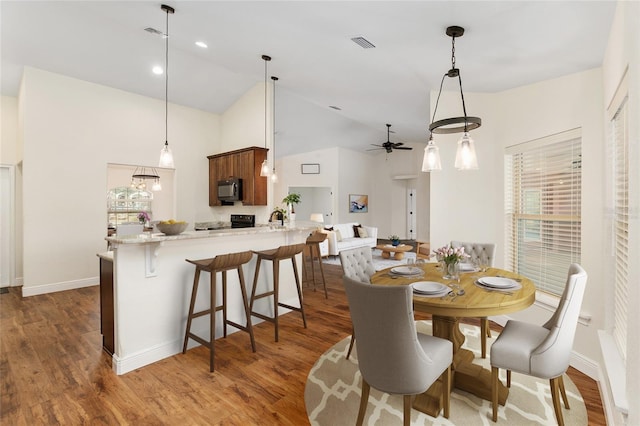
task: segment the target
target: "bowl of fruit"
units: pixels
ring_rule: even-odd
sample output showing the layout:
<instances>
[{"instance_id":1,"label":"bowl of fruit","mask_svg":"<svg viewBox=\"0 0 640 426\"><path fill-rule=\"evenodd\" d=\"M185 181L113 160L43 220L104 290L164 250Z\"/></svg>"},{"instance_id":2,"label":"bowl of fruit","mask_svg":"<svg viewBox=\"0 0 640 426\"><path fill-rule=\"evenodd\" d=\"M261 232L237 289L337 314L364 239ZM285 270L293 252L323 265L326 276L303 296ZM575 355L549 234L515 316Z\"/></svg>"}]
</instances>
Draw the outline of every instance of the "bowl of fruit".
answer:
<instances>
[{"instance_id":1,"label":"bowl of fruit","mask_svg":"<svg viewBox=\"0 0 640 426\"><path fill-rule=\"evenodd\" d=\"M178 221L171 219L167 221L162 221L158 222L156 226L157 226L158 230L166 235L178 235L182 233L187 227L188 223L184 221Z\"/></svg>"}]
</instances>

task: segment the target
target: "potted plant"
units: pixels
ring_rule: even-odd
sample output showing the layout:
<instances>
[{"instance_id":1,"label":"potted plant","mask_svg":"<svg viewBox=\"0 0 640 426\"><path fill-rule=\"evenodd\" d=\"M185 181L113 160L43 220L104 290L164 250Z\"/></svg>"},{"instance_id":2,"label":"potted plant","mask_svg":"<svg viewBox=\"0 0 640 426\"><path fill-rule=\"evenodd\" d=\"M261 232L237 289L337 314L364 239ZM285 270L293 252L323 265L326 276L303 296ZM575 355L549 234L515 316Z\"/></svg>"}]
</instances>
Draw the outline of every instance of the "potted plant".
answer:
<instances>
[{"instance_id":1,"label":"potted plant","mask_svg":"<svg viewBox=\"0 0 640 426\"><path fill-rule=\"evenodd\" d=\"M291 221L295 220L295 209L294 205L300 203L301 199L301 195L297 193L290 193L285 197L283 198L282 202L289 206L290 210L290 219Z\"/></svg>"},{"instance_id":2,"label":"potted plant","mask_svg":"<svg viewBox=\"0 0 640 426\"><path fill-rule=\"evenodd\" d=\"M394 247L399 245L400 241L400 240L399 236L395 235L390 235L388 238L391 242Z\"/></svg>"}]
</instances>

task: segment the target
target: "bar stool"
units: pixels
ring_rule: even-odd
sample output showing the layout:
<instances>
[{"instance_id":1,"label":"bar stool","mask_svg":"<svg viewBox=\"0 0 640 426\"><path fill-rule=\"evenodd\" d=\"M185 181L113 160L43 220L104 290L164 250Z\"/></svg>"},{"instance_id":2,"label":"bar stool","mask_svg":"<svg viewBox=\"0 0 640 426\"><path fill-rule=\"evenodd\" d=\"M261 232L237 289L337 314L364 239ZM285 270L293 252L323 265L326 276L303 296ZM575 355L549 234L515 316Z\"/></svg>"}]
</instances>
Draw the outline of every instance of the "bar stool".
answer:
<instances>
[{"instance_id":1,"label":"bar stool","mask_svg":"<svg viewBox=\"0 0 640 426\"><path fill-rule=\"evenodd\" d=\"M308 237L306 241L306 250L309 254L308 258L311 264L311 273L314 291L316 291L315 269L314 262L315 257L314 252L317 253L317 258L322 279L322 283L324 288L325 298L328 298L327 290L322 263L322 258L320 250L320 243L326 240L327 234L320 232L315 232ZM306 259L303 263L304 269L303 268L304 275L308 283L308 275L306 265Z\"/></svg>"},{"instance_id":2,"label":"bar stool","mask_svg":"<svg viewBox=\"0 0 640 426\"><path fill-rule=\"evenodd\" d=\"M302 316L304 327L307 327L305 315L302 300L301 286L295 256L303 251L306 243L301 243L292 245L281 246L276 249L272 249L263 251L254 251L258 256L256 266L250 302L250 311L252 315L275 324L275 341L278 342L278 333L279 329L278 316L278 307L283 307L292 310L300 312ZM300 307L296 307L279 302L279 266L281 260L291 259L293 268ZM273 261L273 290L256 295L257 283L262 260ZM253 308L255 300L273 295L274 301L274 316L272 317L253 311Z\"/></svg>"},{"instance_id":3,"label":"bar stool","mask_svg":"<svg viewBox=\"0 0 640 426\"><path fill-rule=\"evenodd\" d=\"M227 337L227 325L231 325L249 334L253 352L256 352L255 341L252 326L242 266L251 260L253 254L249 251L218 255L213 258L194 260L185 259L196 267L183 348L183 353L186 353L188 340L190 338L209 348L210 352L210 372L214 371L215 318L217 311L223 310L223 336ZM246 327L227 319L227 271L237 269L246 317ZM210 308L199 312L194 312L200 275L202 271L210 273ZM205 315L210 315L210 335L208 341L194 334L190 330L193 319ZM222 305L218 306L216 302L216 272L222 272Z\"/></svg>"}]
</instances>

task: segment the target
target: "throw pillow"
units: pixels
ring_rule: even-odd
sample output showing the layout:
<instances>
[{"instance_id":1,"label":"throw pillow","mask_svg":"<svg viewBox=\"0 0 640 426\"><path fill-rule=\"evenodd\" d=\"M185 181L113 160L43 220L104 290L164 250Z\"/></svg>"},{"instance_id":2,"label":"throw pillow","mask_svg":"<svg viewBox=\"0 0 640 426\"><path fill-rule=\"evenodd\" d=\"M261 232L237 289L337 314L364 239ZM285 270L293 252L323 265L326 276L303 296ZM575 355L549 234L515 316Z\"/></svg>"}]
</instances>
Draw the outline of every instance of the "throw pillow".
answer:
<instances>
[{"instance_id":1,"label":"throw pillow","mask_svg":"<svg viewBox=\"0 0 640 426\"><path fill-rule=\"evenodd\" d=\"M342 241L342 236L340 230L336 229L337 230L334 230L338 242Z\"/></svg>"},{"instance_id":2,"label":"throw pillow","mask_svg":"<svg viewBox=\"0 0 640 426\"><path fill-rule=\"evenodd\" d=\"M354 224L356 225L353 225L354 236L357 238L361 237L360 236L359 233L359 229L360 229L358 224Z\"/></svg>"},{"instance_id":3,"label":"throw pillow","mask_svg":"<svg viewBox=\"0 0 640 426\"><path fill-rule=\"evenodd\" d=\"M366 229L362 227L358 227L358 234L360 238L367 238L369 237L368 233Z\"/></svg>"}]
</instances>

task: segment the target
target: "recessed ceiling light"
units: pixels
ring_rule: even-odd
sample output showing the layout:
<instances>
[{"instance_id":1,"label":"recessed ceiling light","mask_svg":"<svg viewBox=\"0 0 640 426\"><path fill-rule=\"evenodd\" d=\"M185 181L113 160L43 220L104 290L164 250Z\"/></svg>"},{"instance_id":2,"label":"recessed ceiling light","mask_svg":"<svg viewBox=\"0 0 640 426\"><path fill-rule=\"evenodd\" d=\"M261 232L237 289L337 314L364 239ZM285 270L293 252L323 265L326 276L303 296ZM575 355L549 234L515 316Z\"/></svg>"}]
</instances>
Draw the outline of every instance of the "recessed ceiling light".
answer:
<instances>
[{"instance_id":1,"label":"recessed ceiling light","mask_svg":"<svg viewBox=\"0 0 640 426\"><path fill-rule=\"evenodd\" d=\"M163 73L163 68L161 66L157 66L157 65L152 68L152 72L156 75L162 75Z\"/></svg>"},{"instance_id":2,"label":"recessed ceiling light","mask_svg":"<svg viewBox=\"0 0 640 426\"><path fill-rule=\"evenodd\" d=\"M199 41L195 42L196 45L202 48L206 48L208 47L207 44L201 41Z\"/></svg>"}]
</instances>

